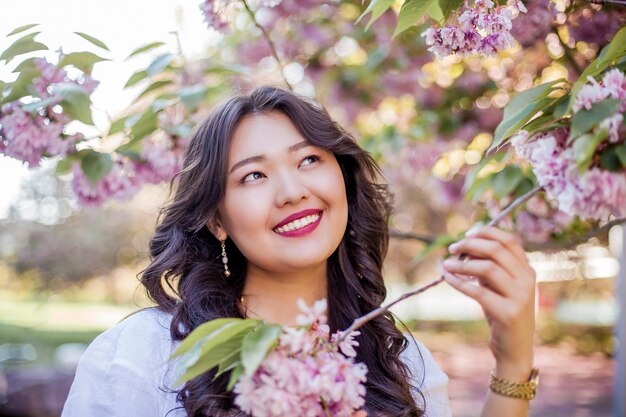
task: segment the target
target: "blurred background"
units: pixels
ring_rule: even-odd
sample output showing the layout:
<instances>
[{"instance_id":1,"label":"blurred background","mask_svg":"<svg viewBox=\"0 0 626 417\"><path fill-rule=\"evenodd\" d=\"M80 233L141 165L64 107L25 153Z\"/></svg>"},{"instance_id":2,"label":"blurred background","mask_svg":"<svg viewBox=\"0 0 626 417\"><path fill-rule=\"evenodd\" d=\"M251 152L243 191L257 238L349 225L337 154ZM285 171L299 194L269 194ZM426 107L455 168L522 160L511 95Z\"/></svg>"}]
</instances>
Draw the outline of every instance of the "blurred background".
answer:
<instances>
[{"instance_id":1,"label":"blurred background","mask_svg":"<svg viewBox=\"0 0 626 417\"><path fill-rule=\"evenodd\" d=\"M392 240L384 271L391 298L437 277L443 251L435 237L454 236L498 211L494 200L503 201L524 185L524 176L487 198L463 186L492 140L492 133L510 96L540 81L576 77L626 19L624 11L580 2L529 0L527 19L516 20L513 30L521 45L489 59L451 57L434 62L420 39L418 28L391 43L395 16L387 14L367 31L353 25L360 12L360 2L328 2L324 6L285 1L281 9L256 13L258 20L268 27L288 64L284 73L296 91L317 97L377 158L396 197ZM150 305L136 277L147 264L147 245L155 226L158 209L168 198L168 184L146 184L125 202L112 199L98 207L81 207L71 189L71 174L56 175L54 160L45 161L38 169L29 169L19 161L0 155L0 416L59 416L81 354L93 338L135 310ZM536 364L542 370L539 396L532 403L532 416L579 417L611 415L614 372L615 279L618 272L619 230L592 233L581 222L564 221L540 198L506 226L519 229L525 239L529 257L538 274ZM229 91L245 89L257 83L280 81L265 41L249 21L237 19L236 32L228 38L207 29L196 1L64 1L62 6L45 1L25 0L1 7L4 32L22 24L41 23L41 41L68 51L85 46L71 32L84 31L105 41L111 49L110 60L94 68L93 77L101 82L93 96L94 118L93 134L106 143L105 133L113 121L140 104L145 84L124 89L127 78L159 55L149 53L134 60L125 59L136 46L162 40L185 64L164 68L161 77L177 77L198 71L215 93L206 105L187 108L183 122L192 125ZM395 312L430 350L450 377L450 396L455 417L478 416L493 363L486 345L488 333L479 307L443 284L398 306ZM239 67L226 75L209 74L207 62ZM11 79L10 67L0 67L0 79ZM2 37L0 50L11 43ZM300 23L288 25L290 15Z\"/></svg>"}]
</instances>

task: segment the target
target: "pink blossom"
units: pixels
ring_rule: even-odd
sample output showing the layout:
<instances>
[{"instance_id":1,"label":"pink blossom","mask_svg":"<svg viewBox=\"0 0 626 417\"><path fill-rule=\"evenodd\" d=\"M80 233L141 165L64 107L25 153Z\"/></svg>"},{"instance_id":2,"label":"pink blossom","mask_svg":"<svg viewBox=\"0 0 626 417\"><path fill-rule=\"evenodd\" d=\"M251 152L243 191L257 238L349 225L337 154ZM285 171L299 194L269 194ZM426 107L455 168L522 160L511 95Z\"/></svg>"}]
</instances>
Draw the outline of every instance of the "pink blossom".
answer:
<instances>
[{"instance_id":1,"label":"pink blossom","mask_svg":"<svg viewBox=\"0 0 626 417\"><path fill-rule=\"evenodd\" d=\"M607 98L609 94L607 90L601 87L594 79L590 77L590 84L587 84L580 89L577 95L572 108L574 112L576 112L584 107L587 111L591 109L593 104L597 103Z\"/></svg>"},{"instance_id":2,"label":"pink blossom","mask_svg":"<svg viewBox=\"0 0 626 417\"><path fill-rule=\"evenodd\" d=\"M62 135L64 124L45 118L38 114L33 115L25 111L15 103L10 103L2 108L0 119L0 141L4 146L3 153L7 155L26 162L32 167L39 166L40 161L43 156L65 155L72 149L74 140L63 140Z\"/></svg>"},{"instance_id":3,"label":"pink blossom","mask_svg":"<svg viewBox=\"0 0 626 417\"><path fill-rule=\"evenodd\" d=\"M240 409L253 417L290 417L294 416L317 417L326 417L330 414L334 417L349 417L365 403L365 386L367 369L364 364L354 362L355 349L359 345L354 339L360 332L353 332L337 347L338 333L334 334L331 339L327 331L320 333L316 328L328 320L324 314L327 304L325 300L319 300L310 308L302 301L297 302L303 314L299 318L299 322L306 323L297 328L284 328L277 347L268 354L254 374L241 376L234 387L235 403Z\"/></svg>"},{"instance_id":4,"label":"pink blossom","mask_svg":"<svg viewBox=\"0 0 626 417\"><path fill-rule=\"evenodd\" d=\"M93 184L91 183L82 170L79 163L74 163L72 167L73 175L71 185L80 205L88 207L96 207L102 205L107 199L114 198L124 200L128 199L137 193L141 185L136 176L132 165L128 159L114 154L114 163L110 172Z\"/></svg>"},{"instance_id":5,"label":"pink blossom","mask_svg":"<svg viewBox=\"0 0 626 417\"><path fill-rule=\"evenodd\" d=\"M227 31L229 27L229 25L224 15L227 4L227 0L203 0L199 7L204 17L204 21L207 23L208 27L223 33Z\"/></svg>"},{"instance_id":6,"label":"pink blossom","mask_svg":"<svg viewBox=\"0 0 626 417\"><path fill-rule=\"evenodd\" d=\"M518 1L512 3L510 7L502 6L495 6L492 0L476 0L473 7L466 6L463 12L458 18L458 26L448 25L441 28L432 27L421 33L425 39L425 43L429 46L428 50L440 58L456 53L464 55L476 54L491 55L512 46L515 42L510 33L512 26L513 14L512 9L523 13L527 10L522 3Z\"/></svg>"},{"instance_id":7,"label":"pink blossom","mask_svg":"<svg viewBox=\"0 0 626 417\"><path fill-rule=\"evenodd\" d=\"M578 216L584 219L606 220L610 215L621 217L626 216L626 175L622 172L610 172L597 167L593 167L581 174L577 168L573 149L567 145L568 129L556 129L525 140L521 134L519 139L515 138L513 144L519 156L526 159L530 162L538 183L544 188L549 198L553 200L561 211L571 216Z\"/></svg>"}]
</instances>

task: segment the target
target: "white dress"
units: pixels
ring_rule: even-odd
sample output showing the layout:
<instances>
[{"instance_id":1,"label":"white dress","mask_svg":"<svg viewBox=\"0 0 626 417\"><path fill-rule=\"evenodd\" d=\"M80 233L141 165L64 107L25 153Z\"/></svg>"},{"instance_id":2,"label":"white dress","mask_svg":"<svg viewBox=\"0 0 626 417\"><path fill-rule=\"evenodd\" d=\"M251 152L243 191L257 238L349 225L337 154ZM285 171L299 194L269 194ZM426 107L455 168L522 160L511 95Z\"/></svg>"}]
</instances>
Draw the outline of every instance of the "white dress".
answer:
<instances>
[{"instance_id":1,"label":"white dress","mask_svg":"<svg viewBox=\"0 0 626 417\"><path fill-rule=\"evenodd\" d=\"M167 360L178 344L172 343L169 329L172 316L152 307L132 315L97 337L83 354L76 371L76 375L62 413L63 417L186 417L185 411L176 400L175 381L176 366ZM409 347L403 354L403 358L412 371L413 381L425 397L427 417L450 417L451 413L447 393L448 378L439 367L425 347L411 342Z\"/></svg>"}]
</instances>

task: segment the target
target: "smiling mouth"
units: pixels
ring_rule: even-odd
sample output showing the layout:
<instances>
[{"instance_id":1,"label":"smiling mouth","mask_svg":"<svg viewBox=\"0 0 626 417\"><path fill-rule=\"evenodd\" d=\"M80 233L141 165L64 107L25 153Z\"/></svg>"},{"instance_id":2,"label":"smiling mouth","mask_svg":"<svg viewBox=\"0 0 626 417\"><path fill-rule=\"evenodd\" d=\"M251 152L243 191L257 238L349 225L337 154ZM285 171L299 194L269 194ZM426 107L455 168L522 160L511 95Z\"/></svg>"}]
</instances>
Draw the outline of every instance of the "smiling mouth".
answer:
<instances>
[{"instance_id":1,"label":"smiling mouth","mask_svg":"<svg viewBox=\"0 0 626 417\"><path fill-rule=\"evenodd\" d=\"M299 219L293 221L277 228L274 228L273 231L277 233L283 233L292 232L307 228L309 226L315 223L319 220L321 216L321 212L315 214L309 215Z\"/></svg>"}]
</instances>

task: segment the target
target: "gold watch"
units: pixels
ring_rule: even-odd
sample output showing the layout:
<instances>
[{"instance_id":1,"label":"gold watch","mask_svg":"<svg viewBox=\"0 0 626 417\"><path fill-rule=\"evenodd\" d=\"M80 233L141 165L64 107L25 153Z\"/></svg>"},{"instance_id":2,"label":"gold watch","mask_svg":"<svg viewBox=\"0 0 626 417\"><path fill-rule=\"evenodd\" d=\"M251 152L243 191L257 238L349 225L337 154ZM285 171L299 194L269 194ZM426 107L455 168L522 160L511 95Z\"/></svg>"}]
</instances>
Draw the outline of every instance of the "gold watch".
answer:
<instances>
[{"instance_id":1,"label":"gold watch","mask_svg":"<svg viewBox=\"0 0 626 417\"><path fill-rule=\"evenodd\" d=\"M489 387L492 392L505 396L519 399L530 400L535 397L539 381L539 368L533 368L527 381L521 382L515 382L503 379L496 376L494 371L492 369L490 380Z\"/></svg>"}]
</instances>

